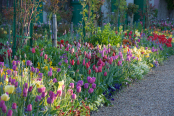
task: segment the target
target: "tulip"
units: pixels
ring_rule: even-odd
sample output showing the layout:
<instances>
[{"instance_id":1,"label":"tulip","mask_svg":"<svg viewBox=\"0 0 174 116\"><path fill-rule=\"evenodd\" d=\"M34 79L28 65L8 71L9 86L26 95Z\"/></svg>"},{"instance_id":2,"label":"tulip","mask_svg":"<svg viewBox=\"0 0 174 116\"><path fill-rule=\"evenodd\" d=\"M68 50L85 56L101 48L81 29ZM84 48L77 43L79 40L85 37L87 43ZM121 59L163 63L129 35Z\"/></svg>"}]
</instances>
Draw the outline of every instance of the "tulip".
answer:
<instances>
[{"instance_id":1,"label":"tulip","mask_svg":"<svg viewBox=\"0 0 174 116\"><path fill-rule=\"evenodd\" d=\"M91 69L89 69L88 72L89 76L91 73Z\"/></svg>"},{"instance_id":2,"label":"tulip","mask_svg":"<svg viewBox=\"0 0 174 116\"><path fill-rule=\"evenodd\" d=\"M52 99L49 97L48 96L47 101L48 104L52 104L54 101L54 99Z\"/></svg>"},{"instance_id":3,"label":"tulip","mask_svg":"<svg viewBox=\"0 0 174 116\"><path fill-rule=\"evenodd\" d=\"M5 101L1 100L0 103L0 107L1 109L4 104L5 106Z\"/></svg>"},{"instance_id":4,"label":"tulip","mask_svg":"<svg viewBox=\"0 0 174 116\"><path fill-rule=\"evenodd\" d=\"M12 110L8 110L7 116L12 116L13 112Z\"/></svg>"},{"instance_id":5,"label":"tulip","mask_svg":"<svg viewBox=\"0 0 174 116\"><path fill-rule=\"evenodd\" d=\"M80 80L77 82L81 84L79 85L82 86L83 85L83 81L81 80Z\"/></svg>"},{"instance_id":6,"label":"tulip","mask_svg":"<svg viewBox=\"0 0 174 116\"><path fill-rule=\"evenodd\" d=\"M107 76L107 72L104 72L104 76Z\"/></svg>"},{"instance_id":7,"label":"tulip","mask_svg":"<svg viewBox=\"0 0 174 116\"><path fill-rule=\"evenodd\" d=\"M16 61L14 61L13 60L12 65L16 65Z\"/></svg>"},{"instance_id":8,"label":"tulip","mask_svg":"<svg viewBox=\"0 0 174 116\"><path fill-rule=\"evenodd\" d=\"M35 53L35 48L32 48L32 53Z\"/></svg>"},{"instance_id":9,"label":"tulip","mask_svg":"<svg viewBox=\"0 0 174 116\"><path fill-rule=\"evenodd\" d=\"M95 70L95 66L94 64L92 69Z\"/></svg>"},{"instance_id":10,"label":"tulip","mask_svg":"<svg viewBox=\"0 0 174 116\"><path fill-rule=\"evenodd\" d=\"M92 77L92 81L90 82L94 83L96 79L95 77Z\"/></svg>"},{"instance_id":11,"label":"tulip","mask_svg":"<svg viewBox=\"0 0 174 116\"><path fill-rule=\"evenodd\" d=\"M40 54L41 58L43 56L43 52L41 52Z\"/></svg>"},{"instance_id":12,"label":"tulip","mask_svg":"<svg viewBox=\"0 0 174 116\"><path fill-rule=\"evenodd\" d=\"M72 60L71 65L74 65L74 60Z\"/></svg>"},{"instance_id":13,"label":"tulip","mask_svg":"<svg viewBox=\"0 0 174 116\"><path fill-rule=\"evenodd\" d=\"M18 87L18 82L15 82L15 87Z\"/></svg>"},{"instance_id":14,"label":"tulip","mask_svg":"<svg viewBox=\"0 0 174 116\"><path fill-rule=\"evenodd\" d=\"M81 64L85 65L85 59L83 59L83 63Z\"/></svg>"},{"instance_id":15,"label":"tulip","mask_svg":"<svg viewBox=\"0 0 174 116\"><path fill-rule=\"evenodd\" d=\"M28 90L26 89L28 88L24 88L23 91L23 97L27 97Z\"/></svg>"},{"instance_id":16,"label":"tulip","mask_svg":"<svg viewBox=\"0 0 174 116\"><path fill-rule=\"evenodd\" d=\"M62 70L59 68L58 67L57 72L60 72Z\"/></svg>"},{"instance_id":17,"label":"tulip","mask_svg":"<svg viewBox=\"0 0 174 116\"><path fill-rule=\"evenodd\" d=\"M28 90L28 92L31 92L33 88L33 86L30 86Z\"/></svg>"},{"instance_id":18,"label":"tulip","mask_svg":"<svg viewBox=\"0 0 174 116\"><path fill-rule=\"evenodd\" d=\"M38 77L42 78L43 77L43 73L39 73L38 76Z\"/></svg>"},{"instance_id":19,"label":"tulip","mask_svg":"<svg viewBox=\"0 0 174 116\"><path fill-rule=\"evenodd\" d=\"M119 66L122 65L122 61L120 61L122 60L118 61L117 65Z\"/></svg>"},{"instance_id":20,"label":"tulip","mask_svg":"<svg viewBox=\"0 0 174 116\"><path fill-rule=\"evenodd\" d=\"M12 109L16 109L17 108L17 104L16 103L12 103Z\"/></svg>"},{"instance_id":21,"label":"tulip","mask_svg":"<svg viewBox=\"0 0 174 116\"><path fill-rule=\"evenodd\" d=\"M59 97L62 96L62 90L58 90L57 93L57 94Z\"/></svg>"},{"instance_id":22,"label":"tulip","mask_svg":"<svg viewBox=\"0 0 174 116\"><path fill-rule=\"evenodd\" d=\"M91 87L88 91L88 93L93 93L94 89L92 88Z\"/></svg>"},{"instance_id":23,"label":"tulip","mask_svg":"<svg viewBox=\"0 0 174 116\"><path fill-rule=\"evenodd\" d=\"M41 100L41 96L37 95L35 101L38 102Z\"/></svg>"},{"instance_id":24,"label":"tulip","mask_svg":"<svg viewBox=\"0 0 174 116\"><path fill-rule=\"evenodd\" d=\"M96 84L94 82L92 85L93 90L94 89L96 88Z\"/></svg>"},{"instance_id":25,"label":"tulip","mask_svg":"<svg viewBox=\"0 0 174 116\"><path fill-rule=\"evenodd\" d=\"M14 92L15 86L13 85L6 85L5 88L5 92L8 92L10 94Z\"/></svg>"},{"instance_id":26,"label":"tulip","mask_svg":"<svg viewBox=\"0 0 174 116\"><path fill-rule=\"evenodd\" d=\"M44 56L44 59L47 59L48 57L48 55L46 53Z\"/></svg>"},{"instance_id":27,"label":"tulip","mask_svg":"<svg viewBox=\"0 0 174 116\"><path fill-rule=\"evenodd\" d=\"M15 81L17 80L13 79L12 80L11 84L15 84Z\"/></svg>"},{"instance_id":28,"label":"tulip","mask_svg":"<svg viewBox=\"0 0 174 116\"><path fill-rule=\"evenodd\" d=\"M72 55L74 52L74 48L72 48L70 52Z\"/></svg>"},{"instance_id":29,"label":"tulip","mask_svg":"<svg viewBox=\"0 0 174 116\"><path fill-rule=\"evenodd\" d=\"M11 73L11 70L7 70L7 75L11 75L12 71Z\"/></svg>"},{"instance_id":30,"label":"tulip","mask_svg":"<svg viewBox=\"0 0 174 116\"><path fill-rule=\"evenodd\" d=\"M8 101L10 99L9 95L5 93L6 94L2 94L1 96L1 100L6 101Z\"/></svg>"},{"instance_id":31,"label":"tulip","mask_svg":"<svg viewBox=\"0 0 174 116\"><path fill-rule=\"evenodd\" d=\"M0 67L3 67L4 66L4 62L0 62Z\"/></svg>"},{"instance_id":32,"label":"tulip","mask_svg":"<svg viewBox=\"0 0 174 116\"><path fill-rule=\"evenodd\" d=\"M5 113L7 112L7 106L4 104L2 107L2 112Z\"/></svg>"},{"instance_id":33,"label":"tulip","mask_svg":"<svg viewBox=\"0 0 174 116\"><path fill-rule=\"evenodd\" d=\"M78 92L76 93L80 93L81 92L81 88L82 87L78 86L76 91Z\"/></svg>"},{"instance_id":34,"label":"tulip","mask_svg":"<svg viewBox=\"0 0 174 116\"><path fill-rule=\"evenodd\" d=\"M74 83L70 83L70 86L73 90L74 86Z\"/></svg>"},{"instance_id":35,"label":"tulip","mask_svg":"<svg viewBox=\"0 0 174 116\"><path fill-rule=\"evenodd\" d=\"M52 71L49 71L48 74L48 76L52 76Z\"/></svg>"},{"instance_id":36,"label":"tulip","mask_svg":"<svg viewBox=\"0 0 174 116\"><path fill-rule=\"evenodd\" d=\"M30 103L27 107L27 111L30 111L28 112L32 111L32 105Z\"/></svg>"},{"instance_id":37,"label":"tulip","mask_svg":"<svg viewBox=\"0 0 174 116\"><path fill-rule=\"evenodd\" d=\"M98 72L102 72L102 66L99 66L98 68Z\"/></svg>"},{"instance_id":38,"label":"tulip","mask_svg":"<svg viewBox=\"0 0 174 116\"><path fill-rule=\"evenodd\" d=\"M41 87L43 88L38 88L38 93L40 93L45 92L46 88L47 87Z\"/></svg>"},{"instance_id":39,"label":"tulip","mask_svg":"<svg viewBox=\"0 0 174 116\"><path fill-rule=\"evenodd\" d=\"M26 64L28 65L26 66L31 66L32 64L33 63L29 60L27 60Z\"/></svg>"},{"instance_id":40,"label":"tulip","mask_svg":"<svg viewBox=\"0 0 174 116\"><path fill-rule=\"evenodd\" d=\"M13 71L14 76L17 77L17 71Z\"/></svg>"},{"instance_id":41,"label":"tulip","mask_svg":"<svg viewBox=\"0 0 174 116\"><path fill-rule=\"evenodd\" d=\"M53 83L58 82L56 78L54 78L53 81Z\"/></svg>"},{"instance_id":42,"label":"tulip","mask_svg":"<svg viewBox=\"0 0 174 116\"><path fill-rule=\"evenodd\" d=\"M80 65L80 61L78 59L77 61L77 65Z\"/></svg>"},{"instance_id":43,"label":"tulip","mask_svg":"<svg viewBox=\"0 0 174 116\"><path fill-rule=\"evenodd\" d=\"M90 68L89 67L89 64L87 62L86 64L86 69Z\"/></svg>"},{"instance_id":44,"label":"tulip","mask_svg":"<svg viewBox=\"0 0 174 116\"><path fill-rule=\"evenodd\" d=\"M73 98L75 101L76 97L76 94L73 94L72 96L72 100Z\"/></svg>"},{"instance_id":45,"label":"tulip","mask_svg":"<svg viewBox=\"0 0 174 116\"><path fill-rule=\"evenodd\" d=\"M88 89L89 85L89 83L85 83L84 86L85 89Z\"/></svg>"},{"instance_id":46,"label":"tulip","mask_svg":"<svg viewBox=\"0 0 174 116\"><path fill-rule=\"evenodd\" d=\"M96 66L95 68L95 72L97 73L98 72L98 68Z\"/></svg>"},{"instance_id":47,"label":"tulip","mask_svg":"<svg viewBox=\"0 0 174 116\"><path fill-rule=\"evenodd\" d=\"M45 98L44 97L48 94L46 92L42 92L41 97Z\"/></svg>"}]
</instances>

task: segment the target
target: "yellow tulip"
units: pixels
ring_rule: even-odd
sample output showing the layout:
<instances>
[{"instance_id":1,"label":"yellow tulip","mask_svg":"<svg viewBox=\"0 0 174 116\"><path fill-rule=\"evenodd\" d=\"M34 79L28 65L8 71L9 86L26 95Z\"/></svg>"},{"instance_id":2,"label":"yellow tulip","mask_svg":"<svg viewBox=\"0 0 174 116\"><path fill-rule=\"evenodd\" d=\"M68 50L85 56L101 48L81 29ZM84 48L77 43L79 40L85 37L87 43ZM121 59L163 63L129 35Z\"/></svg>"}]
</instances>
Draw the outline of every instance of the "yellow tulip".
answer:
<instances>
[{"instance_id":1,"label":"yellow tulip","mask_svg":"<svg viewBox=\"0 0 174 116\"><path fill-rule=\"evenodd\" d=\"M37 84L37 88L41 88L45 86L44 85Z\"/></svg>"},{"instance_id":2,"label":"yellow tulip","mask_svg":"<svg viewBox=\"0 0 174 116\"><path fill-rule=\"evenodd\" d=\"M149 56L149 54L148 54L144 57L148 58Z\"/></svg>"},{"instance_id":3,"label":"yellow tulip","mask_svg":"<svg viewBox=\"0 0 174 116\"><path fill-rule=\"evenodd\" d=\"M62 86L64 85L64 80L58 82L59 86L58 85L58 90L62 90Z\"/></svg>"},{"instance_id":4,"label":"yellow tulip","mask_svg":"<svg viewBox=\"0 0 174 116\"><path fill-rule=\"evenodd\" d=\"M117 45L118 49L120 46L119 42Z\"/></svg>"},{"instance_id":5,"label":"yellow tulip","mask_svg":"<svg viewBox=\"0 0 174 116\"><path fill-rule=\"evenodd\" d=\"M9 95L5 93L6 94L2 94L1 99L1 100L6 101L8 101L10 99Z\"/></svg>"},{"instance_id":6,"label":"yellow tulip","mask_svg":"<svg viewBox=\"0 0 174 116\"><path fill-rule=\"evenodd\" d=\"M8 92L10 94L14 92L15 86L13 85L6 85L5 88L5 92Z\"/></svg>"}]
</instances>

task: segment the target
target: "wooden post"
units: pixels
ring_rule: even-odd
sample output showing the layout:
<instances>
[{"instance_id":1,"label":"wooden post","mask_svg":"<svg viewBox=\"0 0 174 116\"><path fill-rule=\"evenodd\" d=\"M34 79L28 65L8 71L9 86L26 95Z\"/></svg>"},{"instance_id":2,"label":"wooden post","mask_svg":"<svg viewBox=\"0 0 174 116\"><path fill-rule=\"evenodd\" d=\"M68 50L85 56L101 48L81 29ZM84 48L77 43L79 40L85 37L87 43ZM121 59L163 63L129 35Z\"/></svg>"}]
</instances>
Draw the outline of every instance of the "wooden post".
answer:
<instances>
[{"instance_id":1,"label":"wooden post","mask_svg":"<svg viewBox=\"0 0 174 116\"><path fill-rule=\"evenodd\" d=\"M57 47L57 21L56 14L53 14L53 28L52 32L53 30L52 39L52 45L53 47Z\"/></svg>"},{"instance_id":2,"label":"wooden post","mask_svg":"<svg viewBox=\"0 0 174 116\"><path fill-rule=\"evenodd\" d=\"M73 22L71 22L71 36L73 36Z\"/></svg>"}]
</instances>

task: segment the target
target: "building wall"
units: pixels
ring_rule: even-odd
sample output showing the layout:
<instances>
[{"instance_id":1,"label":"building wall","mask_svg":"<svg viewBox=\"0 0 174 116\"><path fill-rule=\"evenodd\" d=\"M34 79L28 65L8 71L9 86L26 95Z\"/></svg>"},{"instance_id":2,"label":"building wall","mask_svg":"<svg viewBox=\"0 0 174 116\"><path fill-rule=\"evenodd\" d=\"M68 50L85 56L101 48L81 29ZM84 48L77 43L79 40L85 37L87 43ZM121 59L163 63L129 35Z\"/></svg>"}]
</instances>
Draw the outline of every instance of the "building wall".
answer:
<instances>
[{"instance_id":1,"label":"building wall","mask_svg":"<svg viewBox=\"0 0 174 116\"><path fill-rule=\"evenodd\" d=\"M171 11L170 15L168 10L167 7L167 2L166 4L165 0L161 0L159 1L158 10L158 19L160 20L164 19L162 20L166 20L168 17L171 21L174 17L174 10L172 11Z\"/></svg>"},{"instance_id":2,"label":"building wall","mask_svg":"<svg viewBox=\"0 0 174 116\"><path fill-rule=\"evenodd\" d=\"M159 4L159 0L154 0L154 4L156 9L158 9Z\"/></svg>"}]
</instances>

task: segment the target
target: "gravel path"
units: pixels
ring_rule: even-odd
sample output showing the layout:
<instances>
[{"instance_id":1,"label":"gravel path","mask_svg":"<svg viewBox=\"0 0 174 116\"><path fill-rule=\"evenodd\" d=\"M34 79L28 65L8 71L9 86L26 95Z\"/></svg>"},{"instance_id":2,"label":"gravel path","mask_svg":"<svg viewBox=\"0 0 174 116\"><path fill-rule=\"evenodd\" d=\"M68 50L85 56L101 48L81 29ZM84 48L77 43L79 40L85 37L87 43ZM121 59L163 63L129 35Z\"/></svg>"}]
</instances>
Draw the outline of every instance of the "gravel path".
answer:
<instances>
[{"instance_id":1,"label":"gravel path","mask_svg":"<svg viewBox=\"0 0 174 116\"><path fill-rule=\"evenodd\" d=\"M104 107L100 108L98 112L94 112L91 116L174 116L174 56L170 56L169 59L165 61L163 65L156 68L152 70L149 74L145 76L143 80L136 82L127 88L125 88L120 92L116 95L114 97L115 101L112 101L113 106L109 107Z\"/></svg>"}]
</instances>

